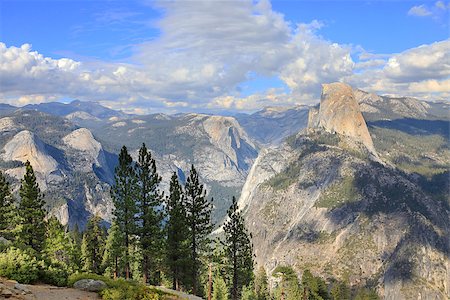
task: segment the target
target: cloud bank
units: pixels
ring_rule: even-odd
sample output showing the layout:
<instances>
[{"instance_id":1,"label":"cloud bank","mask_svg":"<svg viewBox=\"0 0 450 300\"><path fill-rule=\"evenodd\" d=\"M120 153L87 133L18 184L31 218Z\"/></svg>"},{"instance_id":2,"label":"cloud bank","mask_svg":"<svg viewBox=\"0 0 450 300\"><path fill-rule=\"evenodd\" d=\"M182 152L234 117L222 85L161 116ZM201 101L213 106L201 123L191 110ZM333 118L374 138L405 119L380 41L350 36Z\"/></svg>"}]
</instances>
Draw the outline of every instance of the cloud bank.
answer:
<instances>
[{"instance_id":1,"label":"cloud bank","mask_svg":"<svg viewBox=\"0 0 450 300\"><path fill-rule=\"evenodd\" d=\"M120 108L127 107L134 111L146 112L148 108L161 111L178 111L203 109L218 110L237 110L250 111L269 105L311 104L319 100L321 83L333 81L346 81L356 87L381 94L398 94L428 99L449 99L450 40L420 46L397 54L381 55L365 52L362 48L334 43L318 36L322 25L318 20L308 24L291 24L279 13L274 11L268 1L255 2L249 1L163 1L157 3L157 8L165 12L157 25L162 34L157 38L135 46L133 56L128 60L134 63L92 62L77 61L67 58L55 59L44 56L27 44L17 47L0 43L0 96L3 102L18 104L49 101L64 97L99 101L111 107ZM241 95L239 86L255 75L278 78L287 86L289 91L268 87L264 90L245 97ZM426 14L427 10L419 8L409 10L413 15Z\"/></svg>"}]
</instances>

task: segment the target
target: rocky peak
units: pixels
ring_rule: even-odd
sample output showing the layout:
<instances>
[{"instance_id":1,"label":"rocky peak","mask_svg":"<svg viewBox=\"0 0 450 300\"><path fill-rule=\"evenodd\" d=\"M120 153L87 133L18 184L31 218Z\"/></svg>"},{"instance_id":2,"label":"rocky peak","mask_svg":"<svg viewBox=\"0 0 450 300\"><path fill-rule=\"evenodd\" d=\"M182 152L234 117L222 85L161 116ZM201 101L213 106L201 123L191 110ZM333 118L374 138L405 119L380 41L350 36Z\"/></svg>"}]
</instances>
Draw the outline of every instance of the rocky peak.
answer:
<instances>
[{"instance_id":1,"label":"rocky peak","mask_svg":"<svg viewBox=\"0 0 450 300\"><path fill-rule=\"evenodd\" d=\"M364 118L361 111L352 89L349 85L342 83L331 83L329 84L323 84L320 106L318 112L311 110L308 127L311 128L322 128L328 132L342 134L362 143L369 151L376 156L376 152Z\"/></svg>"},{"instance_id":2,"label":"rocky peak","mask_svg":"<svg viewBox=\"0 0 450 300\"><path fill-rule=\"evenodd\" d=\"M82 156L85 162L88 162L88 164L84 163L79 165L80 169L86 171L91 171L93 165L100 167L107 168L107 164L104 151L101 144L95 139L90 130L83 128L75 130L63 138L63 142L72 149L83 152Z\"/></svg>"},{"instance_id":3,"label":"rocky peak","mask_svg":"<svg viewBox=\"0 0 450 300\"><path fill-rule=\"evenodd\" d=\"M33 133L27 130L23 130L15 135L3 148L4 152L2 155L2 159L6 161L19 161L24 162L29 161L33 167L35 171L43 174L48 175L57 169L58 165L57 161L49 154L47 152L45 144Z\"/></svg>"}]
</instances>

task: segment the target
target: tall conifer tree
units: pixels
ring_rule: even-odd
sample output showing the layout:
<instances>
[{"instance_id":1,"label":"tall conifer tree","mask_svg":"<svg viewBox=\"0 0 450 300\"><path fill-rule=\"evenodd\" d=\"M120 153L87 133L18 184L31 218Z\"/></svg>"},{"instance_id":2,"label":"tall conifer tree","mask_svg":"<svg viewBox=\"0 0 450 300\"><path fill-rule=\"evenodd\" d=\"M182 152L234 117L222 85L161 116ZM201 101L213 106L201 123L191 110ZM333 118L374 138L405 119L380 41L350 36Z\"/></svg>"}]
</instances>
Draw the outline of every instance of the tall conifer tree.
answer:
<instances>
[{"instance_id":1,"label":"tall conifer tree","mask_svg":"<svg viewBox=\"0 0 450 300\"><path fill-rule=\"evenodd\" d=\"M153 159L150 151L146 147L144 143L139 151L139 155L136 167L136 172L138 183L138 197L137 205L138 211L137 220L138 228L137 232L138 234L142 257L141 266L145 284L149 281L149 277L152 271L156 271L156 266L162 255L164 236L162 230L162 223L164 216L163 211L161 207L163 198L162 194L158 188L161 178L157 173L155 160ZM156 282L151 283L156 285Z\"/></svg>"},{"instance_id":2,"label":"tall conifer tree","mask_svg":"<svg viewBox=\"0 0 450 300\"><path fill-rule=\"evenodd\" d=\"M211 221L212 201L206 199L206 191L204 188L203 184L200 183L198 173L192 164L190 172L185 185L185 199L188 222L190 232L191 264L191 273L193 292L196 295L199 291L199 272L201 265L200 257L203 252L207 251L209 240L208 235L212 232L213 226Z\"/></svg>"},{"instance_id":3,"label":"tall conifer tree","mask_svg":"<svg viewBox=\"0 0 450 300\"><path fill-rule=\"evenodd\" d=\"M184 195L176 173L174 172L171 178L170 185L170 194L166 199L166 208L168 217L167 224L167 262L173 282L173 290L179 290L182 282L186 285L186 271L190 262L189 257L189 230L187 222L186 209L184 205Z\"/></svg>"},{"instance_id":4,"label":"tall conifer tree","mask_svg":"<svg viewBox=\"0 0 450 300\"><path fill-rule=\"evenodd\" d=\"M257 300L269 300L270 298L269 288L268 283L268 278L266 272L266 271L262 265L256 274L255 281L255 290L257 298Z\"/></svg>"},{"instance_id":5,"label":"tall conifer tree","mask_svg":"<svg viewBox=\"0 0 450 300\"><path fill-rule=\"evenodd\" d=\"M101 225L101 218L97 215L91 217L88 221L83 237L82 246L82 252L83 270L94 273L98 274L102 273L102 258L104 253L105 239L105 231Z\"/></svg>"},{"instance_id":6,"label":"tall conifer tree","mask_svg":"<svg viewBox=\"0 0 450 300\"><path fill-rule=\"evenodd\" d=\"M114 214L116 222L123 234L124 257L125 269L125 275L126 279L130 279L130 247L134 242L133 237L136 233L136 215L138 211L136 206L137 188L137 181L132 159L128 152L127 148L123 146L119 155L119 162L115 172L115 182L111 190L111 194L115 207Z\"/></svg>"},{"instance_id":7,"label":"tall conifer tree","mask_svg":"<svg viewBox=\"0 0 450 300\"><path fill-rule=\"evenodd\" d=\"M20 197L19 214L19 224L21 228L19 235L19 240L24 244L31 247L39 253L42 249L45 238L46 227L45 222L46 211L44 209L44 200L40 190L32 167L28 160L25 164L26 172L22 180L19 192Z\"/></svg>"},{"instance_id":8,"label":"tall conifer tree","mask_svg":"<svg viewBox=\"0 0 450 300\"><path fill-rule=\"evenodd\" d=\"M250 237L244 224L244 220L239 211L236 198L232 197L232 204L227 213L228 219L224 225L225 240L224 243L225 252L228 259L229 266L228 267L232 285L231 294L233 300L238 300L243 286L249 286L253 280L253 248Z\"/></svg>"},{"instance_id":9,"label":"tall conifer tree","mask_svg":"<svg viewBox=\"0 0 450 300\"><path fill-rule=\"evenodd\" d=\"M4 175L0 170L0 235L8 237L8 230L11 229L13 221L13 202L10 190L9 184L6 180Z\"/></svg>"},{"instance_id":10,"label":"tall conifer tree","mask_svg":"<svg viewBox=\"0 0 450 300\"><path fill-rule=\"evenodd\" d=\"M118 225L114 221L109 229L105 247L103 259L103 267L107 273L112 273L114 279L120 276L120 268L122 265L123 259L122 259L124 251L123 240L123 235Z\"/></svg>"},{"instance_id":11,"label":"tall conifer tree","mask_svg":"<svg viewBox=\"0 0 450 300\"><path fill-rule=\"evenodd\" d=\"M47 224L46 237L44 247L44 252L47 258L53 261L63 262L68 265L70 264L70 244L69 235L65 233L65 228L59 221L56 217L53 216L48 219Z\"/></svg>"}]
</instances>

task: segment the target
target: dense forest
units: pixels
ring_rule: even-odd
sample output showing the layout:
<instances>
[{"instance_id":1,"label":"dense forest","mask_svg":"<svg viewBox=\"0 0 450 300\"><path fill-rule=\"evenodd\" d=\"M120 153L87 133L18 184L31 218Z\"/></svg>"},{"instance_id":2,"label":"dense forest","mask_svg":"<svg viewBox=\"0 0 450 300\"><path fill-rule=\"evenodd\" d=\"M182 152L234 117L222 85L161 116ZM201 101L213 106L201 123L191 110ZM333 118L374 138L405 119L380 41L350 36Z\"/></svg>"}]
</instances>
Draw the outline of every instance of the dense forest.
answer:
<instances>
[{"instance_id":1,"label":"dense forest","mask_svg":"<svg viewBox=\"0 0 450 300\"><path fill-rule=\"evenodd\" d=\"M234 196L223 227L223 233L212 240L213 225L211 218L214 200L207 197L207 192L193 164L185 181L181 183L175 171L171 178L168 196L159 189L162 178L158 174L155 161L144 143L139 151L138 159L134 162L125 146L121 149L111 194L115 206L113 222L109 224L96 215L92 215L82 233L76 225L71 231L55 218L48 215L44 208L44 196L40 190L31 163L25 163L25 172L16 200L4 175L0 171L0 275L24 283L43 282L59 286L69 286L81 278L102 279L109 286L101 292L103 299L167 299L150 286L163 285L179 291L184 291L205 298L218 300L225 299L267 300L272 299L378 299L375 292L367 290L352 290L345 281L325 280L304 269L301 280L291 266L278 266L269 276L262 266L255 272L253 247L250 234L245 227L244 221Z\"/></svg>"}]
</instances>

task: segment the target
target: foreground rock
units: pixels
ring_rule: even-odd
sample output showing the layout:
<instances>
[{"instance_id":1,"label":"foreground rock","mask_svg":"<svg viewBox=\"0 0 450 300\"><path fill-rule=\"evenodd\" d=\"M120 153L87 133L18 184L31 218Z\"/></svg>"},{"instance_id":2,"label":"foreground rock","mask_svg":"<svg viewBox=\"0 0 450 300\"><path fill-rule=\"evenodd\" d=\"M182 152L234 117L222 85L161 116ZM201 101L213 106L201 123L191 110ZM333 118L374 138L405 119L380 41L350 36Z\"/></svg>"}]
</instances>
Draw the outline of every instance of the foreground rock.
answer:
<instances>
[{"instance_id":1,"label":"foreground rock","mask_svg":"<svg viewBox=\"0 0 450 300\"><path fill-rule=\"evenodd\" d=\"M107 286L104 282L100 280L87 279L83 279L74 283L73 287L77 289L78 289L91 292L97 292L101 291L107 287Z\"/></svg>"}]
</instances>

